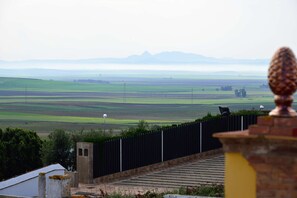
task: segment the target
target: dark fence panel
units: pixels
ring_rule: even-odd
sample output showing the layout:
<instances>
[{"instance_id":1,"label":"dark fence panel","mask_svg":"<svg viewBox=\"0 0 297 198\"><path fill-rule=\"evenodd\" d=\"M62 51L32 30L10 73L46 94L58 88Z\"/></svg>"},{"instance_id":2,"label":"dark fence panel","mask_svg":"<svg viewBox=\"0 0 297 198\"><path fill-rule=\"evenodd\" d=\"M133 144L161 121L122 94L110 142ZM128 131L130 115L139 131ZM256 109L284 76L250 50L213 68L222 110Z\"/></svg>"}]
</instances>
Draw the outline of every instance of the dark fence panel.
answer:
<instances>
[{"instance_id":1,"label":"dark fence panel","mask_svg":"<svg viewBox=\"0 0 297 198\"><path fill-rule=\"evenodd\" d=\"M257 122L257 115L243 115L245 116L235 115L237 116L233 116L223 117L213 120L206 121L202 123L202 146L203 144L202 151L206 151L219 148L222 147L222 146L218 139L212 137L213 134L219 132L233 131L237 131L241 130L241 120L243 116L243 130L247 129L249 125L258 123Z\"/></svg>"},{"instance_id":2,"label":"dark fence panel","mask_svg":"<svg viewBox=\"0 0 297 198\"><path fill-rule=\"evenodd\" d=\"M244 115L243 118L244 116L243 123L243 128L244 130L249 128L247 127L252 124L256 124L257 122L257 117L259 116L255 115Z\"/></svg>"},{"instance_id":3,"label":"dark fence panel","mask_svg":"<svg viewBox=\"0 0 297 198\"><path fill-rule=\"evenodd\" d=\"M218 139L217 138L213 138L212 136L214 133L228 131L228 129L229 117L223 117L218 119L202 122L202 150L203 152L222 147L222 146Z\"/></svg>"},{"instance_id":4,"label":"dark fence panel","mask_svg":"<svg viewBox=\"0 0 297 198\"><path fill-rule=\"evenodd\" d=\"M99 144L94 144L93 171L93 176L94 178L110 174L115 173L120 171L120 141L118 138L117 140L113 140L109 141Z\"/></svg>"},{"instance_id":5,"label":"dark fence panel","mask_svg":"<svg viewBox=\"0 0 297 198\"><path fill-rule=\"evenodd\" d=\"M140 135L135 137L125 138L122 139L122 169L123 171L143 166L152 164L157 163L161 161L161 132L152 132L154 133L149 133Z\"/></svg>"},{"instance_id":6,"label":"dark fence panel","mask_svg":"<svg viewBox=\"0 0 297 198\"><path fill-rule=\"evenodd\" d=\"M168 128L163 131L163 159L164 161L173 159L201 152L200 151L200 142L202 142L202 152L222 147L222 146L218 139L212 137L213 134L218 132L235 131L241 130L242 123L241 120L243 117L243 129L247 129L249 125L257 123L257 115L245 115L243 116L235 116L223 117L216 119L202 122L202 140L200 140L200 123L195 123L185 124L175 127ZM122 169L123 171L160 162L161 162L162 153L161 132L154 132L139 135L139 136L122 139ZM113 140L100 144L94 144L93 163L94 166L93 173L94 178L118 172L120 171L120 139Z\"/></svg>"},{"instance_id":7,"label":"dark fence panel","mask_svg":"<svg viewBox=\"0 0 297 198\"><path fill-rule=\"evenodd\" d=\"M163 149L164 161L193 154L198 153L199 153L200 147L200 132L199 134L200 128L199 129L200 125L199 123L194 123L192 124L187 124L183 125L173 128L168 129L163 131Z\"/></svg>"},{"instance_id":8,"label":"dark fence panel","mask_svg":"<svg viewBox=\"0 0 297 198\"><path fill-rule=\"evenodd\" d=\"M236 131L241 130L241 116L236 115L234 116L229 116L228 119L228 130L226 131Z\"/></svg>"}]
</instances>

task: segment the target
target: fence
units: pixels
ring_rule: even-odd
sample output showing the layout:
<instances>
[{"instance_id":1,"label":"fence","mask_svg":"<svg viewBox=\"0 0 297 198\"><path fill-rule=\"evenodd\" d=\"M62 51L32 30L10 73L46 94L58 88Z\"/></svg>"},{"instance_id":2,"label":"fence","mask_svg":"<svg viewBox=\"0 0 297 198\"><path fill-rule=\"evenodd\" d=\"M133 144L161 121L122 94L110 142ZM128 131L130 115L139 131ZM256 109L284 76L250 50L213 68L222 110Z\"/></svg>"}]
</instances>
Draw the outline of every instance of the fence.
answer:
<instances>
[{"instance_id":1,"label":"fence","mask_svg":"<svg viewBox=\"0 0 297 198\"><path fill-rule=\"evenodd\" d=\"M118 139L105 142L102 144L94 144L93 168L93 178L127 170L160 162L207 151L219 148L222 146L218 139L212 137L213 133L219 132L245 130L251 124L255 124L257 119L257 115L246 115L242 116L233 116L223 117L208 121L180 125L176 127L171 127L162 131L146 133L138 136Z\"/></svg>"}]
</instances>

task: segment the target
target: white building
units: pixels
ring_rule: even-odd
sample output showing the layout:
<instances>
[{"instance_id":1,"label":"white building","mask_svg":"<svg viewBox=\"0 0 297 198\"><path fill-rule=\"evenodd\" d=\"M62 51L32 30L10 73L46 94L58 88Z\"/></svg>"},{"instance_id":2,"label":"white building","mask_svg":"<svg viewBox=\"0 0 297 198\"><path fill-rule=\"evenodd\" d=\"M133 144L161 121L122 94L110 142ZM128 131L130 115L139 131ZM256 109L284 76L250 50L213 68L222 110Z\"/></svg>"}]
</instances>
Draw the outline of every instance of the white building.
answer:
<instances>
[{"instance_id":1,"label":"white building","mask_svg":"<svg viewBox=\"0 0 297 198\"><path fill-rule=\"evenodd\" d=\"M45 173L46 179L46 184L48 184L48 177L54 175L64 175L65 171L65 168L59 164L55 164L53 165L52 165L35 170L19 176L0 182L0 196L3 195L17 196L24 197L34 197L38 196L38 181L39 173Z\"/></svg>"}]
</instances>

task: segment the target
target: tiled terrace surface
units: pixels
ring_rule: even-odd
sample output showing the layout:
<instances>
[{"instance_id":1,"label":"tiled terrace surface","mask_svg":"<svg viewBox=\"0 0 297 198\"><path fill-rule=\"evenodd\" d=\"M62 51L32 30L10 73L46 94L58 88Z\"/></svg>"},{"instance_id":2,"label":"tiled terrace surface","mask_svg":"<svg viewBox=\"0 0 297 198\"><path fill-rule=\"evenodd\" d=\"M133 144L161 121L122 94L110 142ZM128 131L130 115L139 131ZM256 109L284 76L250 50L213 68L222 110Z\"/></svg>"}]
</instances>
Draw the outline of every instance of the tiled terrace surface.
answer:
<instances>
[{"instance_id":1,"label":"tiled terrace surface","mask_svg":"<svg viewBox=\"0 0 297 198\"><path fill-rule=\"evenodd\" d=\"M105 193L111 194L115 192L125 194L143 194L148 191L155 192L164 192L179 188L183 186L186 187L197 186L205 184L224 184L224 157L221 153L220 155L213 156L206 159L201 159L193 162L170 168L165 170L153 172L143 175L135 177L106 184L80 184L79 188L72 188L72 194L79 193L91 193L95 195L101 195L103 191Z\"/></svg>"}]
</instances>

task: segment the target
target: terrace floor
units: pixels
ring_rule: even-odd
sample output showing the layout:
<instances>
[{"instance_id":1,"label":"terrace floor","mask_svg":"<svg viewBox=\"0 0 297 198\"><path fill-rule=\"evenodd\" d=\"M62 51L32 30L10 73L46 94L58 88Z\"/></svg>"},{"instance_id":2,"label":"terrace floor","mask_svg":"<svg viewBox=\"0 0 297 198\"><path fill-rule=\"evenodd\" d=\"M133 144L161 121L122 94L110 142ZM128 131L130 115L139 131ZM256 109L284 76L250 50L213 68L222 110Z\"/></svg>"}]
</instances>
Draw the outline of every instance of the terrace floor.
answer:
<instances>
[{"instance_id":1,"label":"terrace floor","mask_svg":"<svg viewBox=\"0 0 297 198\"><path fill-rule=\"evenodd\" d=\"M223 153L219 155L213 156L206 159L201 159L194 162L188 163L160 171L153 172L143 175L106 184L80 184L79 188L72 188L72 194L86 194L101 195L104 193L113 194L111 193L131 194L135 195L139 194L143 194L148 191L153 192L162 192L171 191L178 188L183 187L192 187L201 185L206 184L224 184L224 158Z\"/></svg>"}]
</instances>

